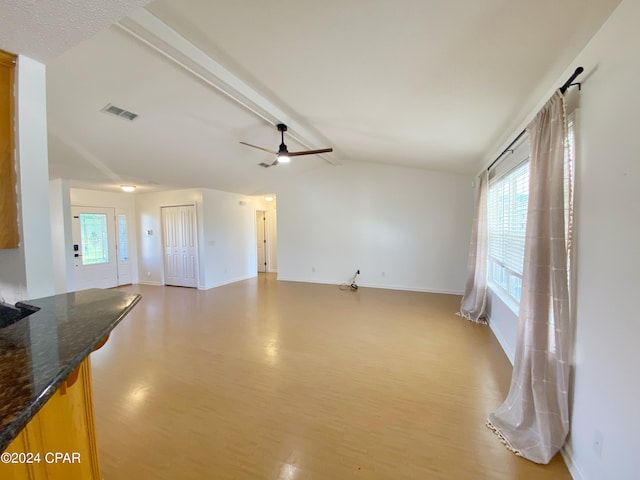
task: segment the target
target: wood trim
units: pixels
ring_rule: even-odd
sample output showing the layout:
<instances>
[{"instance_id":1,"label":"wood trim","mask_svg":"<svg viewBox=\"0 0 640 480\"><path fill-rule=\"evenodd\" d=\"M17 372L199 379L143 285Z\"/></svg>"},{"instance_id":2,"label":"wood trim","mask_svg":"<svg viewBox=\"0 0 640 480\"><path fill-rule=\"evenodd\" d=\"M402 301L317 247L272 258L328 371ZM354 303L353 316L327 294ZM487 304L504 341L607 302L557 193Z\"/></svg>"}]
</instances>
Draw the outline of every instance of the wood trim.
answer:
<instances>
[{"instance_id":1,"label":"wood trim","mask_svg":"<svg viewBox=\"0 0 640 480\"><path fill-rule=\"evenodd\" d=\"M0 249L18 248L19 242L17 195L16 188L16 174L14 156L15 149L14 136L15 109L14 104L14 89L16 56L0 50Z\"/></svg>"},{"instance_id":2,"label":"wood trim","mask_svg":"<svg viewBox=\"0 0 640 480\"><path fill-rule=\"evenodd\" d=\"M10 67L15 66L16 62L17 56L11 53L7 52L3 50L0 50L0 65L6 66Z\"/></svg>"},{"instance_id":3,"label":"wood trim","mask_svg":"<svg viewBox=\"0 0 640 480\"><path fill-rule=\"evenodd\" d=\"M87 357L83 363L81 371L82 383L84 387L85 409L86 420L87 424L91 467L93 474L93 480L99 480L102 478L100 471L97 443L96 438L94 414L94 407L92 394L91 365L90 357Z\"/></svg>"}]
</instances>

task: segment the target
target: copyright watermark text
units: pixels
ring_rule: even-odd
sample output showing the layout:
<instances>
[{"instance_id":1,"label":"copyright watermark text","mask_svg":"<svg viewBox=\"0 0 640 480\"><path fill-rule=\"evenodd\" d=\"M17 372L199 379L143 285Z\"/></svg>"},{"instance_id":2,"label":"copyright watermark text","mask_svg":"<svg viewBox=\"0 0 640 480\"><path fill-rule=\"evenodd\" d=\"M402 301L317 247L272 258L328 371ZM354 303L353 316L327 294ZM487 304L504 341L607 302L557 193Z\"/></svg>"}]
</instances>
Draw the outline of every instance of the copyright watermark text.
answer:
<instances>
[{"instance_id":1,"label":"copyright watermark text","mask_svg":"<svg viewBox=\"0 0 640 480\"><path fill-rule=\"evenodd\" d=\"M3 452L0 456L0 463L7 464L13 463L18 464L32 464L36 463L57 464L81 464L81 456L79 452L47 452L43 453L37 452Z\"/></svg>"}]
</instances>

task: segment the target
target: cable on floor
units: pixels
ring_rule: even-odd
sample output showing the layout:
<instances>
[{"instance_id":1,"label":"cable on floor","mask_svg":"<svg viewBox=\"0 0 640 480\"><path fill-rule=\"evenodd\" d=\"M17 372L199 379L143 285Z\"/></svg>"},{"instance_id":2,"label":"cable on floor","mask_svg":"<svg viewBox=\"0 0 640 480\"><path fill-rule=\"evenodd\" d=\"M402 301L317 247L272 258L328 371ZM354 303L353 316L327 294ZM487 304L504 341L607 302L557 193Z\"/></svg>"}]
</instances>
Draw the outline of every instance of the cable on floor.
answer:
<instances>
[{"instance_id":1,"label":"cable on floor","mask_svg":"<svg viewBox=\"0 0 640 480\"><path fill-rule=\"evenodd\" d=\"M350 283L351 284L341 284L339 287L340 290L349 290L354 291L358 289L358 284L357 286L356 279L359 274L360 274L360 270L358 269L354 275Z\"/></svg>"}]
</instances>

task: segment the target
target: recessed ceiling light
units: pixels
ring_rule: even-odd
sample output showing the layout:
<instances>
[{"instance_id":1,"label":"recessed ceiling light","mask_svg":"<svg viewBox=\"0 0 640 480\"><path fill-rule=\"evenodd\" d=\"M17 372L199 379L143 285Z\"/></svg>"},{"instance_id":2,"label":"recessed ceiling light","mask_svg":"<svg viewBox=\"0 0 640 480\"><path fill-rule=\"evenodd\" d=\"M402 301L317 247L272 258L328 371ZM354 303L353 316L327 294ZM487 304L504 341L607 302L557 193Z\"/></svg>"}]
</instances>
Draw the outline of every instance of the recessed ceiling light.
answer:
<instances>
[{"instance_id":1,"label":"recessed ceiling light","mask_svg":"<svg viewBox=\"0 0 640 480\"><path fill-rule=\"evenodd\" d=\"M272 196L265 196L264 199L269 202L273 201L274 199L274 197Z\"/></svg>"},{"instance_id":2,"label":"recessed ceiling light","mask_svg":"<svg viewBox=\"0 0 640 480\"><path fill-rule=\"evenodd\" d=\"M120 188L125 192L133 192L136 188L136 186L132 185L120 185Z\"/></svg>"}]
</instances>

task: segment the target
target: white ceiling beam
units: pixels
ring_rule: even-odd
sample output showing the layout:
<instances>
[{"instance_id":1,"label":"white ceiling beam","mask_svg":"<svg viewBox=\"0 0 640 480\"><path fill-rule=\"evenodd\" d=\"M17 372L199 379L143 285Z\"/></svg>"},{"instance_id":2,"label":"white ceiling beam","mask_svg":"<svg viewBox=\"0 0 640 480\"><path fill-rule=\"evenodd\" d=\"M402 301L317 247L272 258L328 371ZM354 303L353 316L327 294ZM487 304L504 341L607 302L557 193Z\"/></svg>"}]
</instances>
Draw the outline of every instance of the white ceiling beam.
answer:
<instances>
[{"instance_id":1,"label":"white ceiling beam","mask_svg":"<svg viewBox=\"0 0 640 480\"><path fill-rule=\"evenodd\" d=\"M231 99L260 118L275 126L280 123L286 124L288 128L287 134L308 149L318 149L326 147L328 141L312 131L261 94L224 66L212 58L158 18L145 9L141 8L119 21L116 25L140 41L144 43ZM334 157L319 155L327 162L336 165L341 163Z\"/></svg>"}]
</instances>

